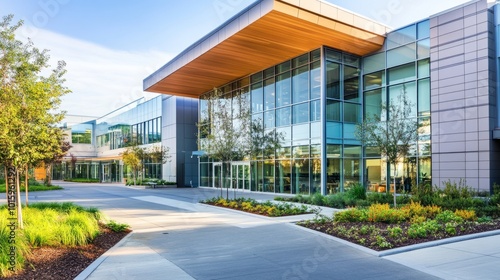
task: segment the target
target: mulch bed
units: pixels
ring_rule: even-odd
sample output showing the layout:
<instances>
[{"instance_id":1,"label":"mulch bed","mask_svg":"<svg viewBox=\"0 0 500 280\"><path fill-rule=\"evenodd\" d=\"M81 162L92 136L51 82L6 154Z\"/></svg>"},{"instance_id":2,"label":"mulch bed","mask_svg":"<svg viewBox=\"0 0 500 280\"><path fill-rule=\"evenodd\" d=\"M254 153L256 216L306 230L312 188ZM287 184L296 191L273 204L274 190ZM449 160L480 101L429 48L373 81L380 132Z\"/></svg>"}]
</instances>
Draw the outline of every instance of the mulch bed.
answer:
<instances>
[{"instance_id":1,"label":"mulch bed","mask_svg":"<svg viewBox=\"0 0 500 280\"><path fill-rule=\"evenodd\" d=\"M411 245L458 236L490 231L500 229L500 220L497 219L487 223L479 223L471 222L457 227L455 236L448 234L443 228L434 234L430 234L423 238L408 238L407 233L410 223L393 224L379 223L334 223L330 222L324 223L304 222L298 223L299 225L334 236L365 247L378 251L401 247ZM393 227L397 226L401 228L403 232L401 236L397 237L392 237L387 230L388 226ZM364 226L373 226L378 230L378 234L364 234L360 229ZM384 237L386 241L392 244L390 248L380 246L380 236Z\"/></svg>"},{"instance_id":2,"label":"mulch bed","mask_svg":"<svg viewBox=\"0 0 500 280\"><path fill-rule=\"evenodd\" d=\"M71 248L57 247L42 247L33 249L32 254L28 257L23 271L5 279L38 279L49 279L54 280L73 279L89 266L93 262L127 235L131 231L121 232L115 232L101 225L100 228L101 233L94 239L93 243L83 246L79 246Z\"/></svg>"}]
</instances>

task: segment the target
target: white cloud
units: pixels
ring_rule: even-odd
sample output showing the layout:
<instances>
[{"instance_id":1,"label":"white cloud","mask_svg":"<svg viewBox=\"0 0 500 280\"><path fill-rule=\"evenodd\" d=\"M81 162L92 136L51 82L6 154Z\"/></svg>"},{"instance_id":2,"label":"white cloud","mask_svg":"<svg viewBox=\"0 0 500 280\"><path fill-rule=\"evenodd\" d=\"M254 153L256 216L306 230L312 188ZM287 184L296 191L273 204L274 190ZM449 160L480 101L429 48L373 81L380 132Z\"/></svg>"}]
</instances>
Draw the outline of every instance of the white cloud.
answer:
<instances>
[{"instance_id":1,"label":"white cloud","mask_svg":"<svg viewBox=\"0 0 500 280\"><path fill-rule=\"evenodd\" d=\"M92 43L73 38L38 28L34 42L35 46L40 49L49 49L50 63L54 68L59 60L63 60L67 63L66 85L72 92L62 98L61 110L65 110L69 114L100 116L142 97L151 98L158 95L142 91L142 80L170 60L174 56L156 51L132 52L111 49ZM20 35L24 34L21 29Z\"/></svg>"}]
</instances>

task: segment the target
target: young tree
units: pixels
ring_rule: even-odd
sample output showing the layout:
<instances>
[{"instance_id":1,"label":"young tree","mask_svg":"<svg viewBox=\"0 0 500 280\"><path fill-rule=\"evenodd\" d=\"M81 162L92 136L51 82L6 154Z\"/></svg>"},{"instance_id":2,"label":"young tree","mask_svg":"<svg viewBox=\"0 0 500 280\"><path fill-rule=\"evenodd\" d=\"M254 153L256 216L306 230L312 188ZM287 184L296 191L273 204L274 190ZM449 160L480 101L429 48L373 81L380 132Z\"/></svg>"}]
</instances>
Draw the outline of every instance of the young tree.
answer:
<instances>
[{"instance_id":1,"label":"young tree","mask_svg":"<svg viewBox=\"0 0 500 280\"><path fill-rule=\"evenodd\" d=\"M171 156L169 152L170 152L170 147L158 146L155 145L148 148L145 152L146 156L153 162L157 163L161 163L163 164L169 161L170 161Z\"/></svg>"},{"instance_id":2,"label":"young tree","mask_svg":"<svg viewBox=\"0 0 500 280\"><path fill-rule=\"evenodd\" d=\"M223 176L220 183L221 193L221 197L223 187L230 188L229 184L223 184L228 181L231 170L231 162L242 159L247 152L250 133L250 120L249 97L248 93L243 93L232 96L223 92L215 87L211 94L207 96L206 102L207 102L206 110L200 113L207 118L201 120L197 125L199 130L198 141L199 149L204 151L207 155L215 161L222 162L223 168ZM226 195L228 197L228 189Z\"/></svg>"},{"instance_id":3,"label":"young tree","mask_svg":"<svg viewBox=\"0 0 500 280\"><path fill-rule=\"evenodd\" d=\"M405 87L403 87L401 94L395 99L391 99L388 106L384 103L381 104L381 113L369 116L365 116L365 120L356 126L356 136L365 146L376 147L380 150L381 156L386 158L387 162L394 167L394 205L396 208L396 182L397 164L407 156L412 146L416 144L418 140L418 123L414 114L416 106L408 98Z\"/></svg>"},{"instance_id":4,"label":"young tree","mask_svg":"<svg viewBox=\"0 0 500 280\"><path fill-rule=\"evenodd\" d=\"M52 128L63 119L64 113L55 113L61 101L60 97L70 91L63 85L64 81L63 76L66 72L64 62L60 62L50 75L44 77L42 73L49 67L48 63L49 57L46 50L42 51L34 47L32 42L23 43L15 38L15 32L21 26L22 22L11 25L13 15L8 15L0 23L0 112L0 160L6 167L10 182L16 185L16 195L15 206L17 210L18 226L23 227L20 203L19 170L26 165L37 161L45 156L45 150L38 148L52 142Z\"/></svg>"},{"instance_id":5,"label":"young tree","mask_svg":"<svg viewBox=\"0 0 500 280\"><path fill-rule=\"evenodd\" d=\"M136 185L136 179L138 171L141 170L142 166L142 159L144 156L144 150L141 148L137 146L130 146L132 147L128 147L122 154L121 153L124 164L128 166L132 169L132 174L134 182L134 185Z\"/></svg>"}]
</instances>

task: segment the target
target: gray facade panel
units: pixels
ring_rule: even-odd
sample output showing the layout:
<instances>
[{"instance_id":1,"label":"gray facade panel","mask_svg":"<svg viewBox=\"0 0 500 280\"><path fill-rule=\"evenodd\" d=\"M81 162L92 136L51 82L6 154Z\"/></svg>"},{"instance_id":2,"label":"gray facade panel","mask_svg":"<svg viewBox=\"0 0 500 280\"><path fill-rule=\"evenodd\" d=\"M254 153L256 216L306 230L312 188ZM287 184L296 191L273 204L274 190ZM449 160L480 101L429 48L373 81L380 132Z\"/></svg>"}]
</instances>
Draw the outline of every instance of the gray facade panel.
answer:
<instances>
[{"instance_id":1,"label":"gray facade panel","mask_svg":"<svg viewBox=\"0 0 500 280\"><path fill-rule=\"evenodd\" d=\"M431 95L433 115L439 118L432 118L432 143L439 143L439 150L433 150L432 160L433 172L440 170L438 174L433 174L433 183L440 186L443 181L465 179L469 186L485 190L489 190L492 177L491 165L489 160L491 155L491 130L495 127L496 118L491 118L489 105L492 101L496 101L492 96L496 91L495 83L493 78L496 71L490 40L494 37L491 31L492 19L485 0L484 0L437 15L435 19L431 19L431 28L438 31L431 34L431 43L431 53L437 54L431 62L431 78L433 86ZM487 163L483 162L487 158ZM462 137L458 136L463 133Z\"/></svg>"}]
</instances>

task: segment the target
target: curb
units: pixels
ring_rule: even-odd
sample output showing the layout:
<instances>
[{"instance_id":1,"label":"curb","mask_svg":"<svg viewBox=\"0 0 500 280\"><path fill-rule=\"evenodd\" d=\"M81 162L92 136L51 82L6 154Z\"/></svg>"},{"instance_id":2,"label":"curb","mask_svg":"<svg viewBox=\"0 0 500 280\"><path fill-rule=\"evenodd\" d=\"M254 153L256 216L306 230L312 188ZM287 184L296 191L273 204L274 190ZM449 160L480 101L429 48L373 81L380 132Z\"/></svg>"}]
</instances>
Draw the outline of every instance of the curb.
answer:
<instances>
[{"instance_id":1,"label":"curb","mask_svg":"<svg viewBox=\"0 0 500 280\"><path fill-rule=\"evenodd\" d=\"M452 237L444 239L431 241L423 243L411 245L403 247L386 250L377 252L377 256L380 257L388 256L396 254L403 253L415 250L443 245L453 243L464 241L491 236L500 235L500 230L494 230L490 231L459 236Z\"/></svg>"},{"instance_id":2,"label":"curb","mask_svg":"<svg viewBox=\"0 0 500 280\"><path fill-rule=\"evenodd\" d=\"M108 250L93 262L84 270L76 277L75 276L74 280L84 280L88 278L108 257L116 248L121 247L123 243L127 242L133 233L134 232L130 232L116 244Z\"/></svg>"}]
</instances>

